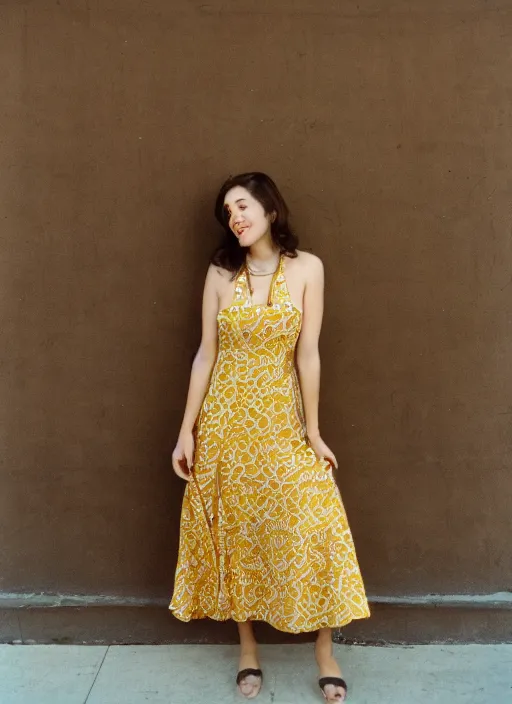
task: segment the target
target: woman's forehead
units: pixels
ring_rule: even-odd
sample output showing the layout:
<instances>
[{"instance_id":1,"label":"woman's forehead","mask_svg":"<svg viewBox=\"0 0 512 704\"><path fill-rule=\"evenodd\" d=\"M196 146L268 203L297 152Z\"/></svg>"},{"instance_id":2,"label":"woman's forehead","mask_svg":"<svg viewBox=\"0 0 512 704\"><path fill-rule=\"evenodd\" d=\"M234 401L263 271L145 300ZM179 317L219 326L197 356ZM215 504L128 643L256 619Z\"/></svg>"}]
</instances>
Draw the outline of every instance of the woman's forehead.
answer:
<instances>
[{"instance_id":1,"label":"woman's forehead","mask_svg":"<svg viewBox=\"0 0 512 704\"><path fill-rule=\"evenodd\" d=\"M240 186L235 186L227 192L224 198L224 205L232 205L238 202L243 200L247 201L252 200L252 196L244 187Z\"/></svg>"}]
</instances>

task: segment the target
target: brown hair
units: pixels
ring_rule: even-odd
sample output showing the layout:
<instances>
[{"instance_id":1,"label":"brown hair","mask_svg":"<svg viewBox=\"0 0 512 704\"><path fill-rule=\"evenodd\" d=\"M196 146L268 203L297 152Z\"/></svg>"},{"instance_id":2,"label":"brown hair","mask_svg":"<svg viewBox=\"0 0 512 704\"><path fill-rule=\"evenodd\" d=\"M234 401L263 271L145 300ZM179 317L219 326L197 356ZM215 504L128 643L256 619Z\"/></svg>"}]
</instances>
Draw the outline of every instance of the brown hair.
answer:
<instances>
[{"instance_id":1,"label":"brown hair","mask_svg":"<svg viewBox=\"0 0 512 704\"><path fill-rule=\"evenodd\" d=\"M261 204L268 215L275 213L275 218L271 225L271 234L273 241L280 251L290 257L297 257L298 238L291 229L288 222L289 210L282 196L273 180L265 174L260 172L250 172L228 178L222 186L218 194L215 205L215 216L224 229L224 239L212 256L212 263L231 272L237 272L244 262L247 248L241 247L236 237L229 227L229 217L224 204L226 193L236 186L240 186L244 188Z\"/></svg>"}]
</instances>

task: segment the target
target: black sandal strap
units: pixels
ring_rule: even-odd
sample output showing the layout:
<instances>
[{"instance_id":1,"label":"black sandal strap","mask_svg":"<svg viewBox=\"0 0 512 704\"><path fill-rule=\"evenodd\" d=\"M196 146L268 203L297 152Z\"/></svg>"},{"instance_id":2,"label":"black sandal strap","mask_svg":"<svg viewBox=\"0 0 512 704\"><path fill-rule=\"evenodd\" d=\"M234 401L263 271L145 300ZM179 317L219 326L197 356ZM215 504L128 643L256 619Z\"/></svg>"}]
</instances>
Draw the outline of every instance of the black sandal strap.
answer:
<instances>
[{"instance_id":1,"label":"black sandal strap","mask_svg":"<svg viewBox=\"0 0 512 704\"><path fill-rule=\"evenodd\" d=\"M322 690L328 685L333 685L337 687L341 687L345 689L345 693L348 693L348 688L346 683L344 679L337 677L332 676L328 676L319 679L319 685Z\"/></svg>"},{"instance_id":2,"label":"black sandal strap","mask_svg":"<svg viewBox=\"0 0 512 704\"><path fill-rule=\"evenodd\" d=\"M236 684L239 685L242 680L251 675L256 677L263 678L263 674L261 669L247 668L238 672L236 679Z\"/></svg>"}]
</instances>

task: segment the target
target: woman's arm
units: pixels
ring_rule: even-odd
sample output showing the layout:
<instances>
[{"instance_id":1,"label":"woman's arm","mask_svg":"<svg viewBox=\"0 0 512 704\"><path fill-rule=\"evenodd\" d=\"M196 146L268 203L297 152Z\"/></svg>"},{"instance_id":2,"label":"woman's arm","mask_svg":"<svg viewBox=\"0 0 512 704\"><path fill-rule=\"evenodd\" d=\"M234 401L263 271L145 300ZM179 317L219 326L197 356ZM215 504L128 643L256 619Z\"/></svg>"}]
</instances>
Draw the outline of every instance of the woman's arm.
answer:
<instances>
[{"instance_id":1,"label":"woman's arm","mask_svg":"<svg viewBox=\"0 0 512 704\"><path fill-rule=\"evenodd\" d=\"M174 471L183 479L190 480L190 470L192 469L194 449L193 429L207 390L217 353L217 317L219 305L218 289L219 271L211 264L207 274L203 293L202 316L202 337L200 345L193 362L187 399L184 415L176 447L172 456L172 463Z\"/></svg>"},{"instance_id":2,"label":"woman's arm","mask_svg":"<svg viewBox=\"0 0 512 704\"><path fill-rule=\"evenodd\" d=\"M318 414L320 383L320 358L318 346L323 314L324 294L324 272L321 260L310 254L305 264L306 278L303 300L303 315L302 326L297 348L297 365L304 409L307 436L310 444L319 458L325 458L337 468L337 462L335 456L323 441L320 435Z\"/></svg>"}]
</instances>

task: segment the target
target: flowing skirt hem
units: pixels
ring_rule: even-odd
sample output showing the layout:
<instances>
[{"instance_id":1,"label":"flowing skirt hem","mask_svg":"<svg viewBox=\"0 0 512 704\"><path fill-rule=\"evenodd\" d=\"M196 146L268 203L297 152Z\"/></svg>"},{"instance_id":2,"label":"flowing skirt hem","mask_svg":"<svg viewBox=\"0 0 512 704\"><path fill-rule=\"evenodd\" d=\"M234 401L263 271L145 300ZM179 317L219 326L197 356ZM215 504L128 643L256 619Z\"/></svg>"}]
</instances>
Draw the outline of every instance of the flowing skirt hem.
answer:
<instances>
[{"instance_id":1,"label":"flowing skirt hem","mask_svg":"<svg viewBox=\"0 0 512 704\"><path fill-rule=\"evenodd\" d=\"M277 621L270 617L261 618L260 616L253 616L249 615L246 620L265 622L277 630L282 632L294 634L314 632L322 628L340 629L355 620L365 619L371 616L369 608L357 613L349 613L340 618L333 616L321 617L316 620L312 619L311 623L305 628L299 628L288 625L281 620ZM230 620L237 622L236 614L227 614L218 612L210 614L202 611L191 614L187 614L181 613L171 605L168 607L174 617L183 622L189 622L193 620L205 619L209 619L220 622Z\"/></svg>"}]
</instances>

